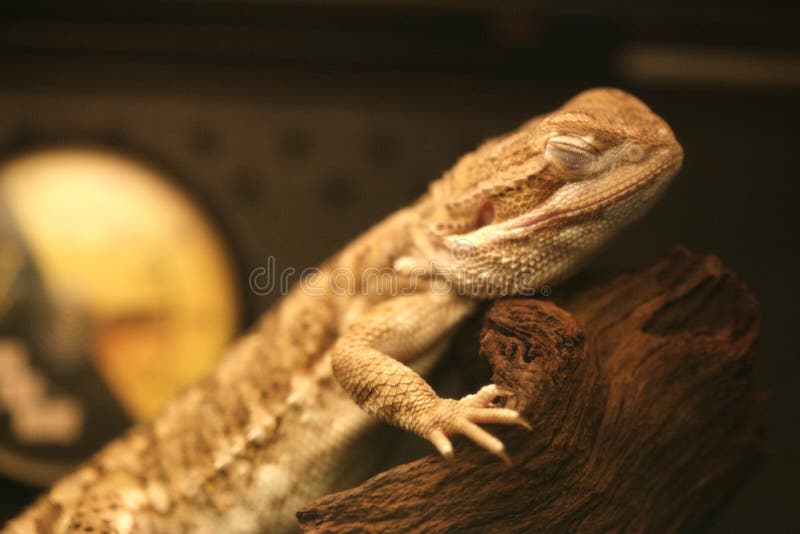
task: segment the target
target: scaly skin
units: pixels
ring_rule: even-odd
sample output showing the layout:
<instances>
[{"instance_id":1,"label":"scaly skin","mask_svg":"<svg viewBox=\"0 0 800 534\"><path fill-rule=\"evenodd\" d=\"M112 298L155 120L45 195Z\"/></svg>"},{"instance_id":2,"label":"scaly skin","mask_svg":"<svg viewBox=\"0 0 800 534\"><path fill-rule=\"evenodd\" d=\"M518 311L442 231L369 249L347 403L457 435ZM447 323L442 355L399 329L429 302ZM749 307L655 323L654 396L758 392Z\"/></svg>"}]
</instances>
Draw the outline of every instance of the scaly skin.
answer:
<instances>
[{"instance_id":1,"label":"scaly skin","mask_svg":"<svg viewBox=\"0 0 800 534\"><path fill-rule=\"evenodd\" d=\"M8 524L4 532L243 532L276 532L294 529L294 511L315 497L355 483L369 473L378 450L370 439L378 426L368 413L431 441L446 458L454 454L448 435L462 434L509 463L503 444L478 423L526 424L514 410L494 406L494 398L512 393L492 384L461 400L439 398L422 376L445 348L452 332L485 299L527 292L566 279L621 229L640 217L658 198L682 164L682 151L667 124L634 97L614 89L596 89L579 94L554 113L533 119L508 135L490 140L460 160L413 205L388 217L320 267L319 274L291 291L257 326L231 349L213 375L170 403L154 423L136 427L104 448L76 472L61 480L22 515Z\"/></svg>"}]
</instances>

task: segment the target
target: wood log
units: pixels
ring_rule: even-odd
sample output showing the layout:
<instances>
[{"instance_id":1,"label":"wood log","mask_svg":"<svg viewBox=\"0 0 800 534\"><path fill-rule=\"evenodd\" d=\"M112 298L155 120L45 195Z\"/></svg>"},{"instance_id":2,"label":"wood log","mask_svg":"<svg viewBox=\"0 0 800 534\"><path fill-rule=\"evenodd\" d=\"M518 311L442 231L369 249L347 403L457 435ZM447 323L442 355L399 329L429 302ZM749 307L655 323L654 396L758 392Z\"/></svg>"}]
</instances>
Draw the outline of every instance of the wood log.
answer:
<instances>
[{"instance_id":1,"label":"wood log","mask_svg":"<svg viewBox=\"0 0 800 534\"><path fill-rule=\"evenodd\" d=\"M759 331L759 307L753 295L718 259L678 249L644 269L594 281L581 280L558 290L558 303L518 298L497 301L486 313L480 338L481 352L493 369L493 381L517 392L512 401L533 425L534 431L494 427L490 429L504 440L515 465L509 469L465 440L456 442L456 459L450 462L432 455L377 475L358 487L320 498L297 513L303 532L406 531L447 532L638 532L685 531L703 524L752 470L760 451L759 422L763 397L754 388L752 347Z\"/></svg>"}]
</instances>

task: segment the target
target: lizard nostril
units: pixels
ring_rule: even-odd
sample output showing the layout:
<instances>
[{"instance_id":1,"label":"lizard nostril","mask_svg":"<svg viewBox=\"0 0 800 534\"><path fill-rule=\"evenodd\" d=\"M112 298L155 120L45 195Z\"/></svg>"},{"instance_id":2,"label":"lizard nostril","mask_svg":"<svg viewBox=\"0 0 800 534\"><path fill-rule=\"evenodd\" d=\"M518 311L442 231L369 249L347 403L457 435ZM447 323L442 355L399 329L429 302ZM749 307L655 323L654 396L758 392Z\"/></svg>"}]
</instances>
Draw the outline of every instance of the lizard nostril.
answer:
<instances>
[{"instance_id":1,"label":"lizard nostril","mask_svg":"<svg viewBox=\"0 0 800 534\"><path fill-rule=\"evenodd\" d=\"M479 208L476 215L476 228L481 228L489 224L491 224L494 219L494 207L491 201L486 200L482 203Z\"/></svg>"},{"instance_id":2,"label":"lizard nostril","mask_svg":"<svg viewBox=\"0 0 800 534\"><path fill-rule=\"evenodd\" d=\"M640 161L644 157L645 153L644 149L640 145L636 144L633 144L626 148L625 154L625 158L630 162L634 163Z\"/></svg>"}]
</instances>

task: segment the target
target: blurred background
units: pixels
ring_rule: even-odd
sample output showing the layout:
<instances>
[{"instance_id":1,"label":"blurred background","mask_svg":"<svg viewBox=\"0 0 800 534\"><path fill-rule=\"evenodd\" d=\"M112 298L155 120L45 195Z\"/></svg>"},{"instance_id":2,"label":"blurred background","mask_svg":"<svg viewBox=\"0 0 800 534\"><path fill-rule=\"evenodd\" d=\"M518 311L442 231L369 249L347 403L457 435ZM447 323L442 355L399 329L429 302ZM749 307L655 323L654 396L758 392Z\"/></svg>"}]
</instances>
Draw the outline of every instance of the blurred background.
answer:
<instances>
[{"instance_id":1,"label":"blurred background","mask_svg":"<svg viewBox=\"0 0 800 534\"><path fill-rule=\"evenodd\" d=\"M635 93L670 123L687 152L683 172L661 205L593 264L595 269L623 267L655 258L677 243L722 257L759 295L764 315L756 379L769 392L764 463L707 527L710 532L784 532L797 522L800 434L795 421L800 398L800 357L793 335L798 280L797 228L800 71L800 12L792 2L658 2L623 6L600 1L534 2L343 0L281 2L264 0L120 2L6 2L0 9L0 524L32 500L40 488L133 421L147 420L171 394L209 370L228 340L257 317L278 295L259 295L248 288L248 274L275 258L276 269L313 266L384 215L414 199L463 152L590 87L609 84Z\"/></svg>"}]
</instances>

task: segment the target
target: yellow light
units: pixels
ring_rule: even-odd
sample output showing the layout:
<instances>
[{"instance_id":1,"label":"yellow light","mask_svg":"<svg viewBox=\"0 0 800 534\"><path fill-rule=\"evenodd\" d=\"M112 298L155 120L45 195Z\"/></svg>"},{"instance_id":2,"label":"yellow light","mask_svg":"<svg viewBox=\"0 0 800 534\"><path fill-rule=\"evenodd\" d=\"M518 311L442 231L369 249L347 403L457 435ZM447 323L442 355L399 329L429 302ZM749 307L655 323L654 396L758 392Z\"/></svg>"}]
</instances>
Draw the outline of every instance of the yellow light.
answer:
<instances>
[{"instance_id":1,"label":"yellow light","mask_svg":"<svg viewBox=\"0 0 800 534\"><path fill-rule=\"evenodd\" d=\"M168 398L209 371L238 327L239 297L233 271L223 241L191 199L154 169L117 154L88 148L48 149L18 157L0 167L0 201L5 202L36 266L50 298L68 309L78 309L88 317L90 354L101 376L123 405L136 419L151 419Z\"/></svg>"}]
</instances>

